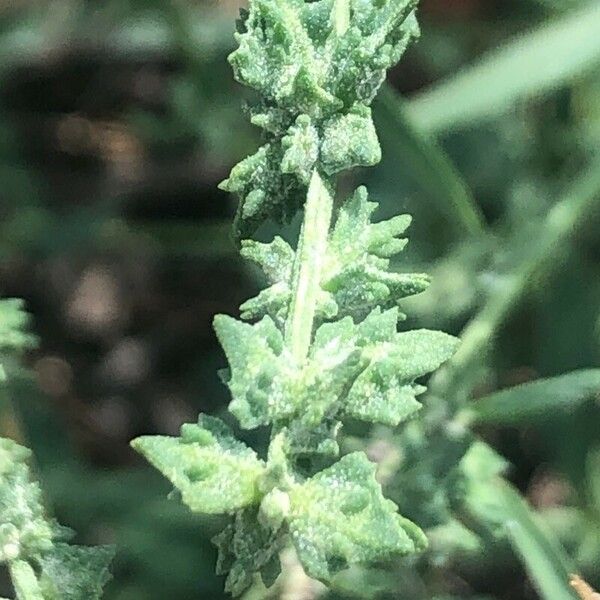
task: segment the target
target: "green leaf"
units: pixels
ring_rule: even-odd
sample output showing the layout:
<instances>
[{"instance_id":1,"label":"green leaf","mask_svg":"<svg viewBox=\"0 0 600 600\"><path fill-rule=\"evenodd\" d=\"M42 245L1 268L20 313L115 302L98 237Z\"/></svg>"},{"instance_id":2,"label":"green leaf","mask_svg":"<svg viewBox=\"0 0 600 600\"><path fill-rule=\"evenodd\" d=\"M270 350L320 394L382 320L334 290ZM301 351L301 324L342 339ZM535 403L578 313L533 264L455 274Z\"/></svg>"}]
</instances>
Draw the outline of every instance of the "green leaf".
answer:
<instances>
[{"instance_id":1,"label":"green leaf","mask_svg":"<svg viewBox=\"0 0 600 600\"><path fill-rule=\"evenodd\" d=\"M475 401L467 411L468 417L476 423L506 425L516 425L528 423L535 423L569 413L600 392L600 369L587 369L573 372L555 377L537 380L500 391Z\"/></svg>"},{"instance_id":2,"label":"green leaf","mask_svg":"<svg viewBox=\"0 0 600 600\"><path fill-rule=\"evenodd\" d=\"M432 86L413 98L408 107L408 116L418 127L427 132L438 134L451 129L472 124L479 120L494 117L510 109L514 104L548 92L571 82L600 64L600 7L597 2L589 2L583 8L516 38L504 46L485 55L474 64L453 77Z\"/></svg>"},{"instance_id":3,"label":"green leaf","mask_svg":"<svg viewBox=\"0 0 600 600\"><path fill-rule=\"evenodd\" d=\"M417 526L398 515L396 505L382 496L381 488L375 479L375 465L369 462L365 455L357 452L346 456L331 467L319 473L305 483L292 489L289 494L290 498L289 530L299 558L308 575L327 582L335 572L352 564L384 560L423 549L426 544L425 536Z\"/></svg>"},{"instance_id":4,"label":"green leaf","mask_svg":"<svg viewBox=\"0 0 600 600\"><path fill-rule=\"evenodd\" d=\"M280 531L261 525L256 510L245 510L236 514L234 521L212 540L218 549L218 557L216 570L217 574L228 574L224 590L234 596L238 596L252 585L255 572L261 572L264 583L268 586L272 584L281 570L278 555L279 551L283 549L285 538Z\"/></svg>"},{"instance_id":5,"label":"green leaf","mask_svg":"<svg viewBox=\"0 0 600 600\"><path fill-rule=\"evenodd\" d=\"M324 259L320 285L321 289L317 299L317 317L324 319L349 315L360 321L377 306L384 308L396 306L401 299L424 291L429 283L429 277L424 274L397 273L389 270L390 258L402 251L408 240L401 237L411 222L409 215L402 215L373 224L370 219L378 204L368 201L366 189L362 187L340 208L336 222L330 234ZM258 318L268 315L277 323L282 324L288 313L292 292L292 270L295 254L289 245L279 237L269 244L262 244L248 240L243 242L243 255L260 265L266 273L271 286L242 305L242 317L246 319Z\"/></svg>"},{"instance_id":6,"label":"green leaf","mask_svg":"<svg viewBox=\"0 0 600 600\"><path fill-rule=\"evenodd\" d=\"M260 148L255 154L245 159L234 167L228 179L219 184L221 189L238 194L241 200L234 226L234 232L238 238L246 237L268 218L280 221L288 221L303 203L306 189L298 182L296 176L284 173L280 167L285 156L281 144L268 143ZM285 202L280 201L285 197Z\"/></svg>"},{"instance_id":7,"label":"green leaf","mask_svg":"<svg viewBox=\"0 0 600 600\"><path fill-rule=\"evenodd\" d=\"M369 361L368 365L356 379L348 394L344 409L345 413L362 420L396 426L421 408L421 404L416 400L416 396L424 392L427 388L414 383L415 379L433 371L452 356L458 345L458 339L441 332L424 330L417 330L395 334L392 341L374 345L365 349L365 354Z\"/></svg>"},{"instance_id":8,"label":"green leaf","mask_svg":"<svg viewBox=\"0 0 600 600\"><path fill-rule=\"evenodd\" d=\"M364 318L376 305L384 308L395 305L402 298L422 292L428 285L429 279L426 275L397 273L389 271L389 258L402 250L408 241L400 237L410 223L410 217L406 215L398 216L386 221L373 224L370 218L378 204L368 201L366 189L362 187L340 208L336 222L330 236L322 282L323 289L332 295L337 305L339 315L349 314L359 319Z\"/></svg>"},{"instance_id":9,"label":"green leaf","mask_svg":"<svg viewBox=\"0 0 600 600\"><path fill-rule=\"evenodd\" d=\"M218 334L230 361L231 375L228 382L233 398L229 408L244 428L253 428L270 423L284 425L295 432L293 438L298 441L298 432L305 432L306 443L294 443L293 447L306 451L309 443L321 453L332 450L331 431L337 429L336 421L348 416L366 421L397 425L421 407L415 397L426 389L414 381L434 370L453 354L458 344L456 339L441 332L422 330L398 333L396 328L399 312L397 308L386 311L376 308L358 325L349 317L321 325L317 330L307 358L299 364L281 344L281 335L268 316L253 326L221 315L214 321Z\"/></svg>"},{"instance_id":10,"label":"green leaf","mask_svg":"<svg viewBox=\"0 0 600 600\"><path fill-rule=\"evenodd\" d=\"M324 172L328 175L333 175L356 166L371 166L377 164L381 159L381 151L369 108L360 105L348 114L333 117L325 122L321 147L321 162Z\"/></svg>"},{"instance_id":11,"label":"green leaf","mask_svg":"<svg viewBox=\"0 0 600 600\"><path fill-rule=\"evenodd\" d=\"M269 423L274 415L283 415L291 410L290 400L280 396L275 396L274 381L281 371L282 363L278 358L283 349L283 337L270 317L266 316L258 324L250 325L224 315L217 315L214 320L214 326L218 337L228 359L230 367L230 376L227 382L233 398L229 408L244 428L253 428Z\"/></svg>"},{"instance_id":12,"label":"green leaf","mask_svg":"<svg viewBox=\"0 0 600 600\"><path fill-rule=\"evenodd\" d=\"M596 507L597 510L600 510L600 446L597 446L589 452L586 463L587 479L587 484L589 496L592 505Z\"/></svg>"},{"instance_id":13,"label":"green leaf","mask_svg":"<svg viewBox=\"0 0 600 600\"><path fill-rule=\"evenodd\" d=\"M290 245L279 236L275 236L272 242L268 243L263 243L252 240L243 240L241 247L241 255L245 258L257 264L262 269L270 283L275 283L283 281L288 281L291 277L295 254Z\"/></svg>"},{"instance_id":14,"label":"green leaf","mask_svg":"<svg viewBox=\"0 0 600 600\"><path fill-rule=\"evenodd\" d=\"M4 379L5 375L2 363L4 363L3 354L21 351L34 345L36 340L35 336L29 334L26 330L29 323L29 317L23 309L23 301L19 299L5 299L0 301L0 382Z\"/></svg>"},{"instance_id":15,"label":"green leaf","mask_svg":"<svg viewBox=\"0 0 600 600\"><path fill-rule=\"evenodd\" d=\"M193 511L210 514L229 513L260 502L259 480L265 469L265 465L250 448L235 439L230 429L218 419L201 415L197 424L184 424L179 438L163 436L144 436L133 441L131 445L168 479L181 494L183 501Z\"/></svg>"},{"instance_id":16,"label":"green leaf","mask_svg":"<svg viewBox=\"0 0 600 600\"><path fill-rule=\"evenodd\" d=\"M282 145L284 152L283 158L281 164L282 173L295 174L304 185L308 185L316 162L319 156L319 142L318 131L311 122L311 118L307 115L300 115L296 120L295 124L288 130L288 134L282 138Z\"/></svg>"},{"instance_id":17,"label":"green leaf","mask_svg":"<svg viewBox=\"0 0 600 600\"><path fill-rule=\"evenodd\" d=\"M498 497L505 509L507 518L505 528L511 543L525 565L534 583L542 598L546 600L574 600L578 597L569 585L570 573L574 573L574 568L566 554L549 532L542 529L533 512L522 497L506 481L498 484L497 489Z\"/></svg>"},{"instance_id":18,"label":"green leaf","mask_svg":"<svg viewBox=\"0 0 600 600\"><path fill-rule=\"evenodd\" d=\"M11 440L0 438L0 563L8 563L11 579L19 600L99 600L103 586L109 578L108 567L114 553L114 549L107 547L91 548L65 545L60 540L70 537L71 532L45 516L39 485L31 479L26 461L30 458L31 452ZM39 579L32 564L37 564L42 572Z\"/></svg>"},{"instance_id":19,"label":"green leaf","mask_svg":"<svg viewBox=\"0 0 600 600\"><path fill-rule=\"evenodd\" d=\"M29 562L20 559L9 562L9 571L12 583L15 590L17 600L45 600L42 594L36 574Z\"/></svg>"},{"instance_id":20,"label":"green leaf","mask_svg":"<svg viewBox=\"0 0 600 600\"><path fill-rule=\"evenodd\" d=\"M16 350L31 346L35 342L35 337L24 331L29 323L29 316L23 310L23 301L19 299L7 299L5 300L0 300L0 350Z\"/></svg>"},{"instance_id":21,"label":"green leaf","mask_svg":"<svg viewBox=\"0 0 600 600\"><path fill-rule=\"evenodd\" d=\"M55 544L51 551L43 555L39 561L41 567L40 586L43 593L44 600L100 600L103 588L110 578L109 567L114 555L114 547L93 547L75 546L64 544Z\"/></svg>"},{"instance_id":22,"label":"green leaf","mask_svg":"<svg viewBox=\"0 0 600 600\"><path fill-rule=\"evenodd\" d=\"M217 332L230 363L231 375L227 382L233 398L229 409L238 419L242 427L250 429L273 422L286 423L294 419L316 427L323 420L330 407L335 405L348 383L357 373L359 353L351 338L348 343L326 348L315 344L307 361L299 364L287 349L281 346L281 335L268 316L253 326L224 316L220 316L214 321ZM344 323L352 329L352 320ZM271 336L275 342L271 343L267 336Z\"/></svg>"},{"instance_id":23,"label":"green leaf","mask_svg":"<svg viewBox=\"0 0 600 600\"><path fill-rule=\"evenodd\" d=\"M240 308L242 318L246 320L259 319L268 314L278 325L283 326L291 299L291 284L295 254L290 245L277 235L271 243L263 243L252 240L242 240L241 247L241 255L259 266L265 274L271 286L260 292L259 295L244 302Z\"/></svg>"},{"instance_id":24,"label":"green leaf","mask_svg":"<svg viewBox=\"0 0 600 600\"><path fill-rule=\"evenodd\" d=\"M551 532L542 527L541 521L517 491L500 477L507 465L506 461L484 443L479 441L474 443L462 459L459 468L462 478L460 486L463 506L471 517L497 535L507 536L511 544L525 565L536 587L545 600L573 600L575 597L569 586L569 573L573 572L572 564L564 551L553 537Z\"/></svg>"},{"instance_id":25,"label":"green leaf","mask_svg":"<svg viewBox=\"0 0 600 600\"><path fill-rule=\"evenodd\" d=\"M479 523L483 523L487 534L490 530L494 534L506 523L506 513L503 503L498 497L497 486L500 476L508 469L508 462L487 444L481 441L475 441L468 449L458 464L456 470L459 477L451 479L451 499L455 505L459 506L461 515L467 514L469 518L467 524L471 526L473 517Z\"/></svg>"}]
</instances>

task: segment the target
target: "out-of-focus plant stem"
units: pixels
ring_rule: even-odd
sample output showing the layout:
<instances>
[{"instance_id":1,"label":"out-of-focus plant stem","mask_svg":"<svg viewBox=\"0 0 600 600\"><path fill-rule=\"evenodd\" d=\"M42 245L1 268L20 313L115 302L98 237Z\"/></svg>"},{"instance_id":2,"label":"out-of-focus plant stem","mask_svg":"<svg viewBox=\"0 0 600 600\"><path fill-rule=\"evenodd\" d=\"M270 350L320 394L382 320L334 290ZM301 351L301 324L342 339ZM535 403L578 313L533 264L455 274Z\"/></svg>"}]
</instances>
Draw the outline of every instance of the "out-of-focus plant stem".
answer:
<instances>
[{"instance_id":1,"label":"out-of-focus plant stem","mask_svg":"<svg viewBox=\"0 0 600 600\"><path fill-rule=\"evenodd\" d=\"M547 275L560 263L560 258L568 252L571 241L578 227L600 204L600 162L595 162L575 182L560 201L554 205L540 227L536 236L532 236L527 255L513 271L502 278L502 284L490 296L478 314L470 321L461 334L462 343L454 357L433 376L429 388L433 395L443 394L446 399L451 400L470 391L464 389L464 375L472 371L474 366L479 363L498 329L530 289L534 282Z\"/></svg>"}]
</instances>

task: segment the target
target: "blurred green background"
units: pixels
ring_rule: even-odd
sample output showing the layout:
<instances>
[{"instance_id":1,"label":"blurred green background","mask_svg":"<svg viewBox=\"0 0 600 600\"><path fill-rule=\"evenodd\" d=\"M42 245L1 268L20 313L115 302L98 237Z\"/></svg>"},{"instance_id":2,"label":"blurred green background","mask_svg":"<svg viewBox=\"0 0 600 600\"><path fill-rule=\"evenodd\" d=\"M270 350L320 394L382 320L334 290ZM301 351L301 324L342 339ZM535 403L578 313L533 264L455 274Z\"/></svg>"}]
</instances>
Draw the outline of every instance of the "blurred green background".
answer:
<instances>
[{"instance_id":1,"label":"blurred green background","mask_svg":"<svg viewBox=\"0 0 600 600\"><path fill-rule=\"evenodd\" d=\"M166 496L170 487L129 449L128 440L145 433L175 434L200 411L222 415L229 398L216 373L226 364L210 325L215 312L237 315L239 304L261 287L260 275L239 258L229 233L236 201L216 188L235 162L254 150L260 139L240 107L248 93L234 82L226 57L232 48L237 3L145 0L3 0L0 9L0 295L24 297L40 345L26 357L27 368L1 403L1 431L34 449L37 471L54 514L85 543L115 543L118 548L108 600L222 599L223 580L213 574L216 553L209 540L224 523L195 517ZM410 327L435 326L458 335L475 318L482 333L467 369L474 397L526 381L600 364L600 3L577 0L421 0L422 37L393 72L374 110L385 157L377 168L356 172L346 185L366 183L381 205L380 218L406 211L414 216L410 245L397 267L431 272L435 282L425 294L404 304ZM512 464L507 476L539 511L580 572L600 588L600 408L597 382L565 409L488 419L477 431ZM408 600L461 598L538 599L522 564L504 547L484 550L441 552L430 557L425 574L408 564L364 573L355 581L347 579L328 598L395 598ZM280 597L293 600L318 598L318 591L297 585ZM351 431L358 444L366 436L384 439L391 432ZM242 433L251 444L264 445L264 431ZM493 339L493 350L481 362L478 349ZM276 229L268 224L258 234L266 240ZM5 576L0 581L0 595L10 594ZM290 224L285 235L293 236L297 223Z\"/></svg>"}]
</instances>

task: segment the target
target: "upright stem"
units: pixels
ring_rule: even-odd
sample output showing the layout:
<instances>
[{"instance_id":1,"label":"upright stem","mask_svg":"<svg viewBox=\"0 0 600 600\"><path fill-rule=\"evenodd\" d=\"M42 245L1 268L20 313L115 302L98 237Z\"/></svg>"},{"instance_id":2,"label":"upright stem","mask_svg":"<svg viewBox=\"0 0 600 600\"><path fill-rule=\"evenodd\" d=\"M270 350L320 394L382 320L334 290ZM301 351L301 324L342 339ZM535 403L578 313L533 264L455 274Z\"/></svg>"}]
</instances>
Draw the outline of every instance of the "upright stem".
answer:
<instances>
[{"instance_id":1,"label":"upright stem","mask_svg":"<svg viewBox=\"0 0 600 600\"><path fill-rule=\"evenodd\" d=\"M310 181L304 213L304 218L299 239L294 268L294 279L291 305L285 328L285 341L295 359L299 362L303 362L308 354L311 341L315 314L320 286L321 274L327 246L327 240L332 216L333 200L318 172L315 170Z\"/></svg>"},{"instance_id":2,"label":"upright stem","mask_svg":"<svg viewBox=\"0 0 600 600\"><path fill-rule=\"evenodd\" d=\"M16 595L17 600L44 600L35 572L29 563L24 560L14 560L9 563L9 569Z\"/></svg>"}]
</instances>

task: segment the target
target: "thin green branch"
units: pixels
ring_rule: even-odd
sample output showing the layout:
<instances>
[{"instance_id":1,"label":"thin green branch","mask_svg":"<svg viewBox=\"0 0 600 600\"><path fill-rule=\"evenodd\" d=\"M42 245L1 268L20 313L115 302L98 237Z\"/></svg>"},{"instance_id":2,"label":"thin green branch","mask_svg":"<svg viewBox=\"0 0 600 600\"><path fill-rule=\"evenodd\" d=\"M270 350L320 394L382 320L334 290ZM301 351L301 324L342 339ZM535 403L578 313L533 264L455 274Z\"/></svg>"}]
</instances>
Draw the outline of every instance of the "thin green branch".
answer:
<instances>
[{"instance_id":1,"label":"thin green branch","mask_svg":"<svg viewBox=\"0 0 600 600\"><path fill-rule=\"evenodd\" d=\"M559 258L566 253L576 230L600 204L600 162L594 162L572 186L563 199L554 205L540 227L536 236L532 236L528 254L511 274L504 278L502 287L491 295L479 313L470 321L461 334L462 343L454 357L433 376L430 386L431 393L451 398L463 385L463 376L472 370L473 366L479 362L481 355L489 345L498 329L537 280L552 271L559 263Z\"/></svg>"}]
</instances>

